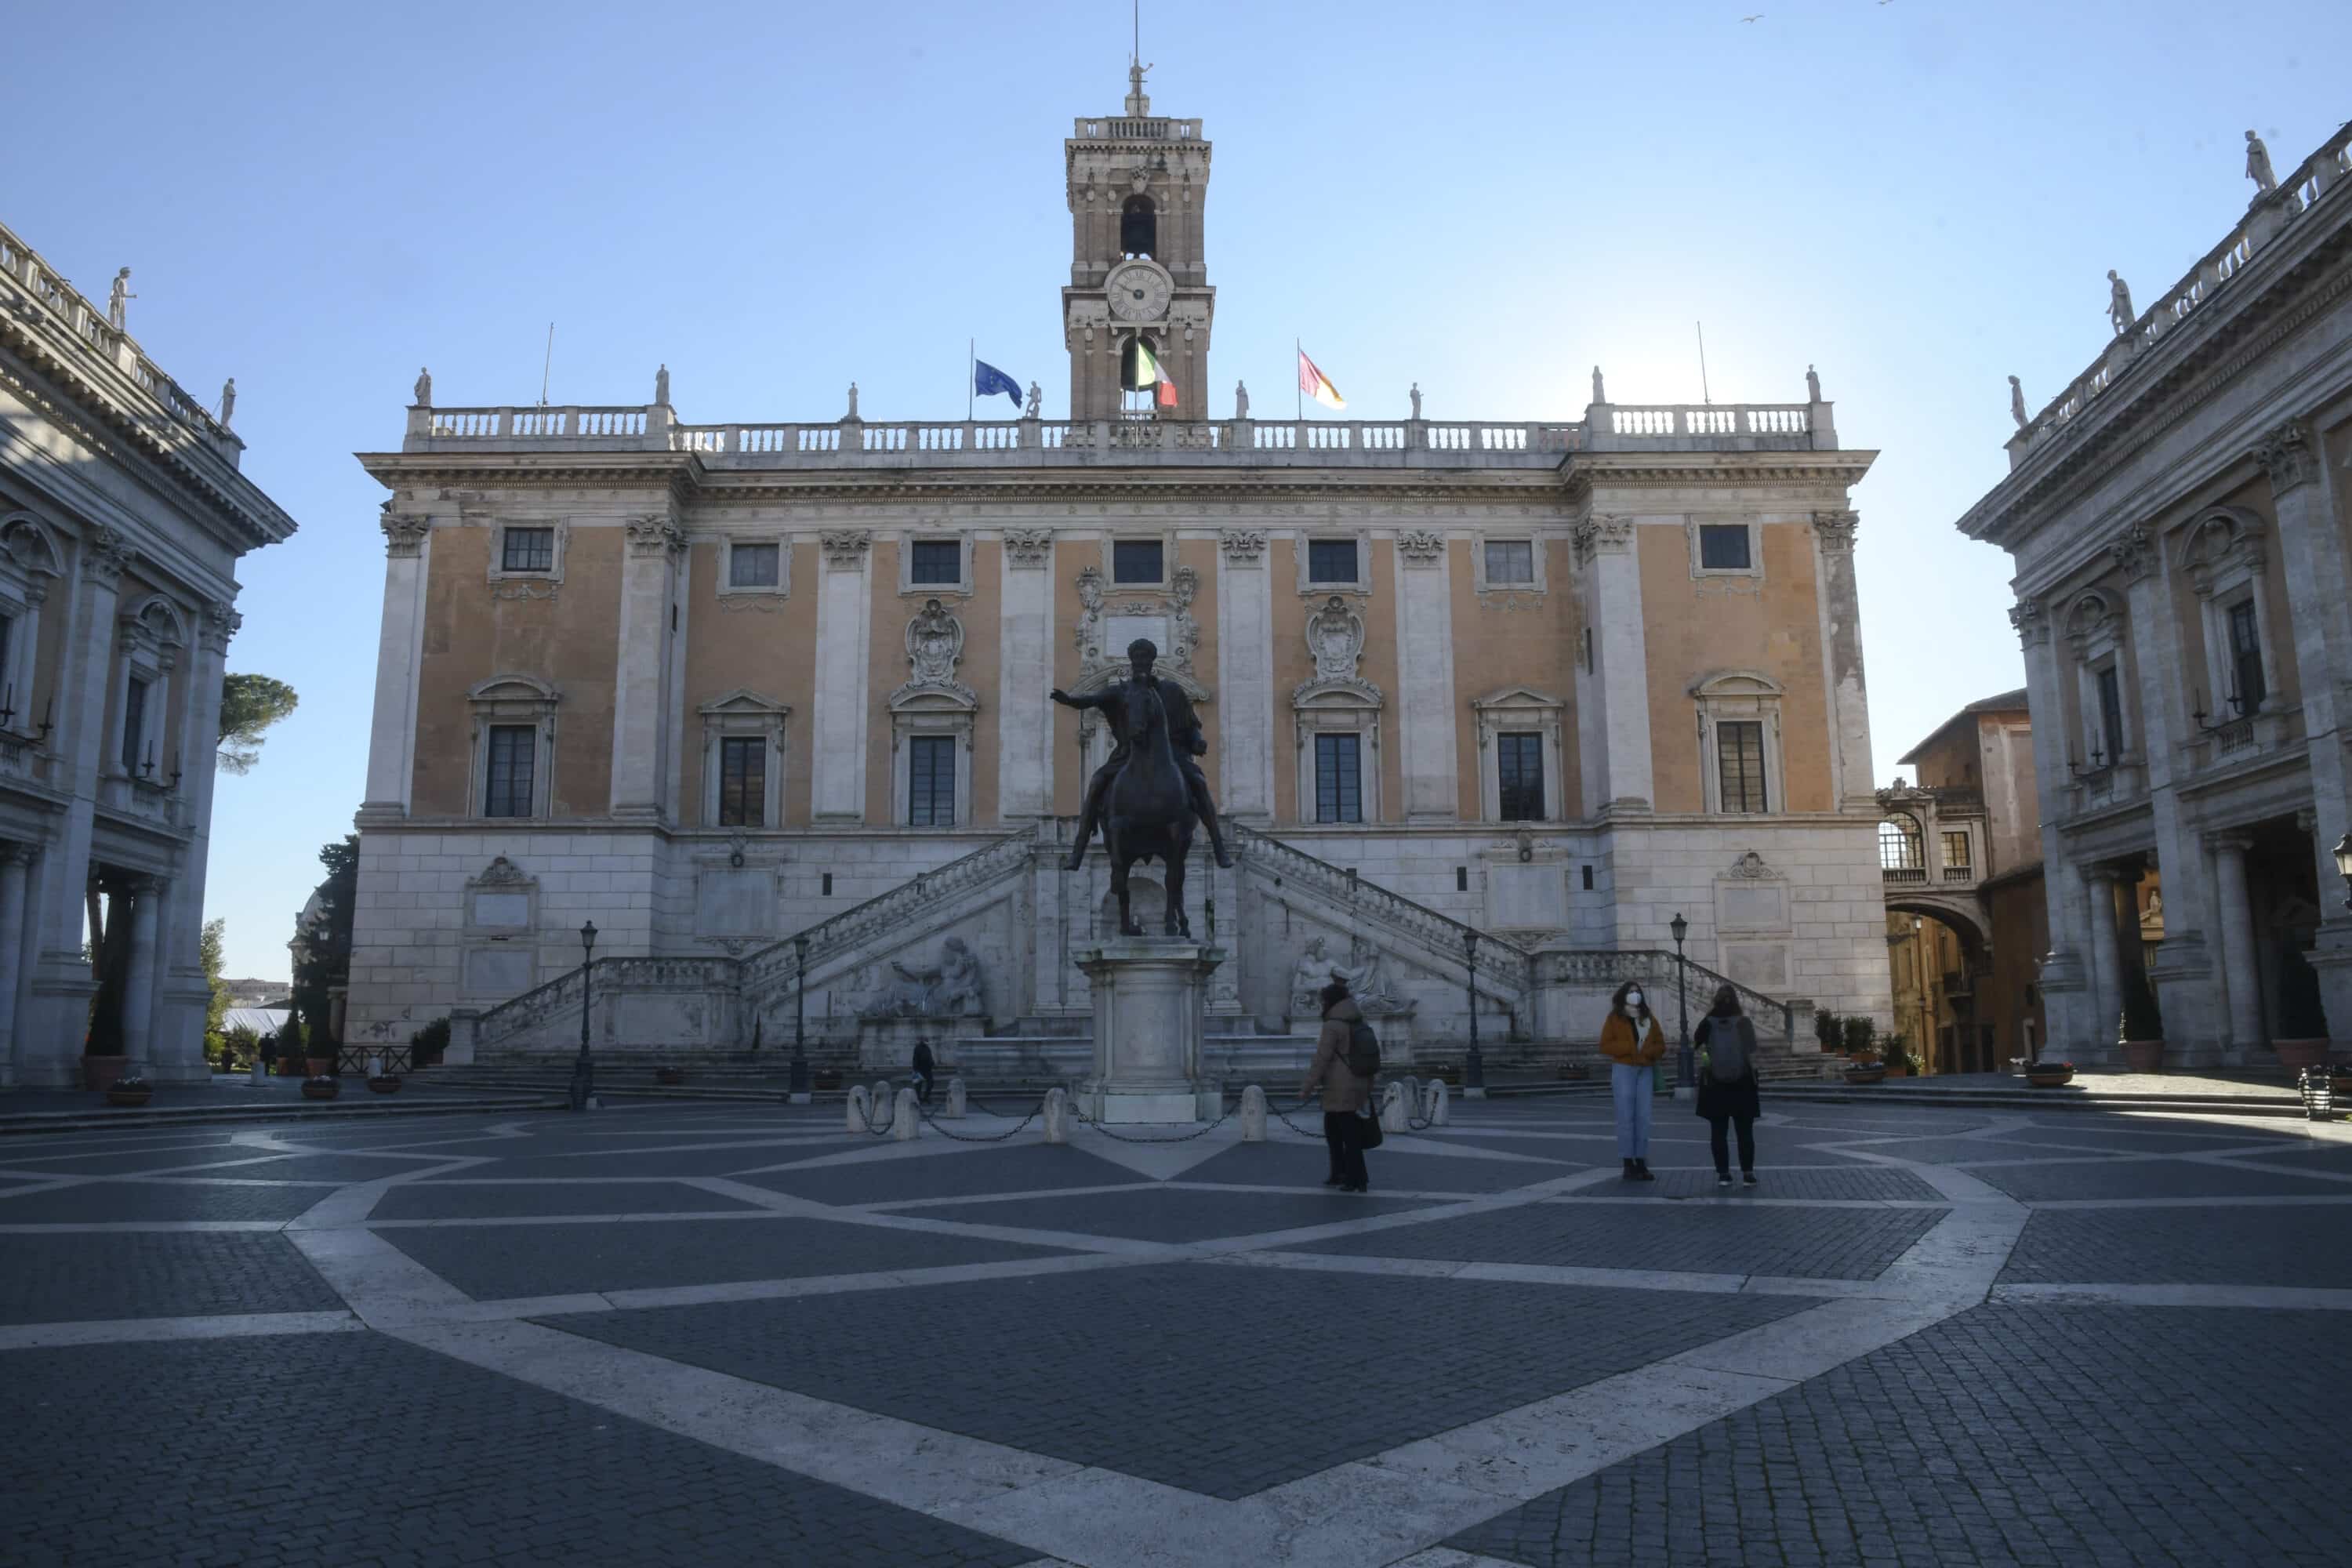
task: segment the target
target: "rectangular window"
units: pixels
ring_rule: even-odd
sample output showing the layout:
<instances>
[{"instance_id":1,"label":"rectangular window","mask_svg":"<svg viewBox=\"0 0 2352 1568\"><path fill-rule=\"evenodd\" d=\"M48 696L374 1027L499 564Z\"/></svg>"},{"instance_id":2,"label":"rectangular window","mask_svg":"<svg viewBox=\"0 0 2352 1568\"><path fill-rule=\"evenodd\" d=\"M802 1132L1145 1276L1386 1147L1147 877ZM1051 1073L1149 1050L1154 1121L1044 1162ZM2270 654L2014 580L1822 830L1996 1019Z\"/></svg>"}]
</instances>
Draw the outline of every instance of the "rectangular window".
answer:
<instances>
[{"instance_id":1,"label":"rectangular window","mask_svg":"<svg viewBox=\"0 0 2352 1568\"><path fill-rule=\"evenodd\" d=\"M2124 750L2123 714L2118 673L2114 666L2098 670L2095 678L2102 740L2105 747L2105 763L2113 764Z\"/></svg>"},{"instance_id":2,"label":"rectangular window","mask_svg":"<svg viewBox=\"0 0 2352 1568\"><path fill-rule=\"evenodd\" d=\"M954 824L955 767L955 738L950 736L917 736L909 741L909 826L949 826Z\"/></svg>"},{"instance_id":3,"label":"rectangular window","mask_svg":"<svg viewBox=\"0 0 2352 1568\"><path fill-rule=\"evenodd\" d=\"M491 726L488 737L488 773L484 815L492 817L528 817L533 815L533 808L537 730L535 726Z\"/></svg>"},{"instance_id":4,"label":"rectangular window","mask_svg":"<svg viewBox=\"0 0 2352 1568\"><path fill-rule=\"evenodd\" d=\"M121 757L121 765L126 773L137 774L141 763L140 752L144 733L144 714L149 685L148 681L134 676L126 684Z\"/></svg>"},{"instance_id":5,"label":"rectangular window","mask_svg":"<svg viewBox=\"0 0 2352 1568\"><path fill-rule=\"evenodd\" d=\"M1359 735L1351 733L1318 734L1316 738L1317 821L1320 822L1362 822Z\"/></svg>"},{"instance_id":6,"label":"rectangular window","mask_svg":"<svg viewBox=\"0 0 2352 1568\"><path fill-rule=\"evenodd\" d=\"M719 825L732 826L763 826L766 745L765 737L723 737L720 742Z\"/></svg>"},{"instance_id":7,"label":"rectangular window","mask_svg":"<svg viewBox=\"0 0 2352 1568\"><path fill-rule=\"evenodd\" d=\"M1359 582L1359 556L1357 542L1352 539L1327 540L1308 540L1308 574L1310 584L1353 584Z\"/></svg>"},{"instance_id":8,"label":"rectangular window","mask_svg":"<svg viewBox=\"0 0 2352 1568\"><path fill-rule=\"evenodd\" d=\"M962 583L961 542L953 540L921 540L911 544L910 582L919 586L939 585L956 586Z\"/></svg>"},{"instance_id":9,"label":"rectangular window","mask_svg":"<svg viewBox=\"0 0 2352 1568\"><path fill-rule=\"evenodd\" d=\"M1114 541L1112 551L1113 581L1118 584L1156 584L1163 580L1163 543L1159 540L1138 541Z\"/></svg>"},{"instance_id":10,"label":"rectangular window","mask_svg":"<svg viewBox=\"0 0 2352 1568\"><path fill-rule=\"evenodd\" d=\"M1498 754L1500 819L1507 821L1543 820L1545 814L1543 763L1540 733L1503 733L1497 737Z\"/></svg>"},{"instance_id":11,"label":"rectangular window","mask_svg":"<svg viewBox=\"0 0 2352 1568\"><path fill-rule=\"evenodd\" d=\"M735 588L773 588L780 584L781 546L776 543L733 543L729 549L729 586Z\"/></svg>"},{"instance_id":12,"label":"rectangular window","mask_svg":"<svg viewBox=\"0 0 2352 1568\"><path fill-rule=\"evenodd\" d=\"M1581 866L1581 890L1592 890L1594 887L1593 868L1589 865Z\"/></svg>"},{"instance_id":13,"label":"rectangular window","mask_svg":"<svg viewBox=\"0 0 2352 1568\"><path fill-rule=\"evenodd\" d=\"M1944 831L1941 835L1944 865L1948 870L1967 870L1972 868L1971 835L1964 831Z\"/></svg>"},{"instance_id":14,"label":"rectangular window","mask_svg":"<svg viewBox=\"0 0 2352 1568\"><path fill-rule=\"evenodd\" d=\"M552 570L554 547L554 531L552 527L510 527L503 529L501 569L506 572L549 572Z\"/></svg>"},{"instance_id":15,"label":"rectangular window","mask_svg":"<svg viewBox=\"0 0 2352 1568\"><path fill-rule=\"evenodd\" d=\"M1762 813L1768 810L1764 773L1763 725L1760 721L1717 721L1717 730L1722 810L1727 813Z\"/></svg>"},{"instance_id":16,"label":"rectangular window","mask_svg":"<svg viewBox=\"0 0 2352 1568\"><path fill-rule=\"evenodd\" d=\"M1748 528L1745 524L1703 525L1698 528L1701 568L1711 570L1748 570L1752 565Z\"/></svg>"},{"instance_id":17,"label":"rectangular window","mask_svg":"<svg viewBox=\"0 0 2352 1568\"><path fill-rule=\"evenodd\" d=\"M2254 603L2250 599L2232 605L2229 611L2229 638L2238 713L2251 713L2259 709L2267 693L2263 668L2259 627Z\"/></svg>"},{"instance_id":18,"label":"rectangular window","mask_svg":"<svg viewBox=\"0 0 2352 1568\"><path fill-rule=\"evenodd\" d=\"M1533 543L1528 541L1487 541L1484 548L1486 577L1489 585L1530 584L1534 582Z\"/></svg>"}]
</instances>

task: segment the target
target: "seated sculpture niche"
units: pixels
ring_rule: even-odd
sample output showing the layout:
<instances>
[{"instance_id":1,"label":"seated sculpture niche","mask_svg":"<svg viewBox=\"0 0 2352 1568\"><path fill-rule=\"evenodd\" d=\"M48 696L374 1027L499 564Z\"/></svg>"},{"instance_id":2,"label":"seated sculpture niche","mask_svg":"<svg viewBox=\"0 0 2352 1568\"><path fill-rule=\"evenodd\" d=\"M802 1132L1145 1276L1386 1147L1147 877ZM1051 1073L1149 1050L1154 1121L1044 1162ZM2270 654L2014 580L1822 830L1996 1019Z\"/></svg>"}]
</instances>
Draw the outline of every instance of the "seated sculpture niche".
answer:
<instances>
[{"instance_id":1,"label":"seated sculpture niche","mask_svg":"<svg viewBox=\"0 0 2352 1568\"><path fill-rule=\"evenodd\" d=\"M948 937L943 943L937 966L912 965L894 959L889 966L898 977L877 1000L860 1010L866 1018L921 1017L977 1017L984 1016L981 971L976 958L961 938Z\"/></svg>"}]
</instances>

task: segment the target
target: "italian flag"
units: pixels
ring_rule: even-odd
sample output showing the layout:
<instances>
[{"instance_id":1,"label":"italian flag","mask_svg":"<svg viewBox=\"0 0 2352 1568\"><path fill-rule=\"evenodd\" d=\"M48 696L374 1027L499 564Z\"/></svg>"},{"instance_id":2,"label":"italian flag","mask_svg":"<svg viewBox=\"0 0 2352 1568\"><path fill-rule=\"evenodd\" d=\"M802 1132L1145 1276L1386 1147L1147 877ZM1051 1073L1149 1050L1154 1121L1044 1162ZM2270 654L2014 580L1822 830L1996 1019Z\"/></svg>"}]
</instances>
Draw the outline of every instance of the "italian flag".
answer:
<instances>
[{"instance_id":1,"label":"italian flag","mask_svg":"<svg viewBox=\"0 0 2352 1568\"><path fill-rule=\"evenodd\" d=\"M1343 410L1347 403L1335 387L1301 349L1298 353L1298 383L1300 390L1318 403L1335 410Z\"/></svg>"},{"instance_id":2,"label":"italian flag","mask_svg":"<svg viewBox=\"0 0 2352 1568\"><path fill-rule=\"evenodd\" d=\"M1160 407L1171 408L1178 406L1180 399L1179 390L1173 381L1167 378L1163 370L1157 386L1157 402Z\"/></svg>"}]
</instances>

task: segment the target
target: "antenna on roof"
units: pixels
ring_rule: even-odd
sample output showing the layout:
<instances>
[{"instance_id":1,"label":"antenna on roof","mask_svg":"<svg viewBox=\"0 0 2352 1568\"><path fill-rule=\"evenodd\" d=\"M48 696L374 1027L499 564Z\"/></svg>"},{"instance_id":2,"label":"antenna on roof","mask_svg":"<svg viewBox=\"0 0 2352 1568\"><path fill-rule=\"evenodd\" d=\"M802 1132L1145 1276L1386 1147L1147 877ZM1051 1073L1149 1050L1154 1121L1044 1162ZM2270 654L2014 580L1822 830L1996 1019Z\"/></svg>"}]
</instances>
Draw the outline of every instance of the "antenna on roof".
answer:
<instances>
[{"instance_id":1,"label":"antenna on roof","mask_svg":"<svg viewBox=\"0 0 2352 1568\"><path fill-rule=\"evenodd\" d=\"M1702 374L1703 404L1711 405L1711 396L1708 390L1704 348L1703 322L1696 322L1700 366Z\"/></svg>"},{"instance_id":2,"label":"antenna on roof","mask_svg":"<svg viewBox=\"0 0 2352 1568\"><path fill-rule=\"evenodd\" d=\"M551 321L549 329L545 357L543 361L542 387L539 405L543 411L547 406L549 375L551 369L551 350L554 323Z\"/></svg>"}]
</instances>

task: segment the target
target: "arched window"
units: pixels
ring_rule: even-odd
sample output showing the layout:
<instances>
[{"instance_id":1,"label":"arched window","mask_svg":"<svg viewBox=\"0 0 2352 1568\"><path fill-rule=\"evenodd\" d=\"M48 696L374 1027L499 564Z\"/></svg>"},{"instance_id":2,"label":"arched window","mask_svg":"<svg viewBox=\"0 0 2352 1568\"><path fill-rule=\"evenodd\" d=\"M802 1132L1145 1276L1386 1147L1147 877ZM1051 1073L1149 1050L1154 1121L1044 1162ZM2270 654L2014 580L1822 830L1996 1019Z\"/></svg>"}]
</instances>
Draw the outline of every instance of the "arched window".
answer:
<instances>
[{"instance_id":1,"label":"arched window","mask_svg":"<svg viewBox=\"0 0 2352 1568\"><path fill-rule=\"evenodd\" d=\"M1136 194L1126 199L1121 215L1119 249L1127 257L1150 257L1156 255L1156 209L1152 201L1147 195Z\"/></svg>"},{"instance_id":2,"label":"arched window","mask_svg":"<svg viewBox=\"0 0 2352 1568\"><path fill-rule=\"evenodd\" d=\"M1121 415L1130 418L1153 418L1157 414L1160 389L1163 377L1158 363L1156 345L1145 335L1138 334L1129 337L1122 345L1120 362Z\"/></svg>"},{"instance_id":3,"label":"arched window","mask_svg":"<svg viewBox=\"0 0 2352 1568\"><path fill-rule=\"evenodd\" d=\"M1883 875L1886 880L1925 880L1923 833L1917 821L1907 815L1897 814L1884 818L1879 826L1878 836Z\"/></svg>"}]
</instances>

